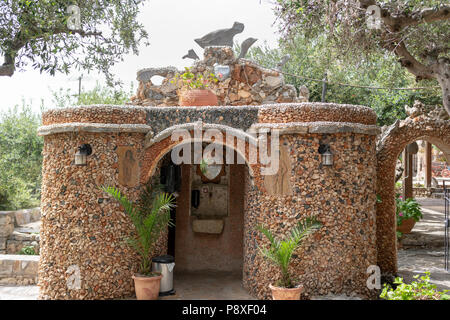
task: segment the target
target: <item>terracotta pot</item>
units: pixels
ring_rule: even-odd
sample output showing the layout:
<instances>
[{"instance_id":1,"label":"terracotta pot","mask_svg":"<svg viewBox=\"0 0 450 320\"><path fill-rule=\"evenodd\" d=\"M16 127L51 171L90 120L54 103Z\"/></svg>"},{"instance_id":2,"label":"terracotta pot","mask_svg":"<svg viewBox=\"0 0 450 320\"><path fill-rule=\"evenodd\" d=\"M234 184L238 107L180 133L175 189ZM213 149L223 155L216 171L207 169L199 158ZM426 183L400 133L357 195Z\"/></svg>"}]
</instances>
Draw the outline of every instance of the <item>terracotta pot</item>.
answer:
<instances>
[{"instance_id":1,"label":"terracotta pot","mask_svg":"<svg viewBox=\"0 0 450 320\"><path fill-rule=\"evenodd\" d=\"M180 96L180 106L214 106L218 105L218 101L217 97L211 90L207 89L195 89L189 90L183 92Z\"/></svg>"},{"instance_id":2,"label":"terracotta pot","mask_svg":"<svg viewBox=\"0 0 450 320\"><path fill-rule=\"evenodd\" d=\"M403 233L404 234L409 234L413 228L416 222L413 218L409 218L402 221L401 225L397 226L397 231L399 231Z\"/></svg>"},{"instance_id":3,"label":"terracotta pot","mask_svg":"<svg viewBox=\"0 0 450 320\"><path fill-rule=\"evenodd\" d=\"M162 274L157 276L149 276L135 275L131 277L134 279L136 298L137 296L137 300L156 300L158 299Z\"/></svg>"},{"instance_id":4,"label":"terracotta pot","mask_svg":"<svg viewBox=\"0 0 450 320\"><path fill-rule=\"evenodd\" d=\"M301 294L303 290L303 286L299 285L298 287L292 288L285 288L269 285L269 287L272 291L272 296L273 300L299 300Z\"/></svg>"}]
</instances>

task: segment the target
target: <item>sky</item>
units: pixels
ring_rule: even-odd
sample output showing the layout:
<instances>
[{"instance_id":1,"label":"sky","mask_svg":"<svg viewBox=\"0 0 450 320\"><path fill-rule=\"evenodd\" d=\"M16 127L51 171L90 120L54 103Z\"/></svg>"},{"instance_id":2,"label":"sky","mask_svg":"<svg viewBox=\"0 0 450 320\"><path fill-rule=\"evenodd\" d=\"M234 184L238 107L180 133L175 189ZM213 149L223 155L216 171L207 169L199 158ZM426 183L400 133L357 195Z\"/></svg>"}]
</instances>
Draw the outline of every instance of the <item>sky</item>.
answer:
<instances>
[{"instance_id":1,"label":"sky","mask_svg":"<svg viewBox=\"0 0 450 320\"><path fill-rule=\"evenodd\" d=\"M244 23L245 27L243 32L235 36L234 40L240 43L250 36L259 39L254 45L263 45L265 40L270 47L276 47L278 38L276 25L271 3L267 0L149 0L142 8L138 18L148 32L150 45L140 47L139 55L128 55L124 57L124 61L115 65L112 70L117 77L123 81L126 90L132 82L137 89L136 72L142 68L155 67L174 66L180 69L193 63L191 59L181 59L190 49L194 49L199 57L203 57L203 49L195 43L193 39L201 37L206 34L217 29L230 28L235 21ZM0 77L0 112L14 105L21 105L23 100L31 104L34 111L39 111L42 98L47 109L52 107L52 91L69 88L74 93L78 92L78 78L81 74L75 70L69 75L58 74L54 76L42 74L28 66L26 70L16 73L11 77ZM97 81L104 83L102 76L98 73L85 74L82 84L84 89L92 88Z\"/></svg>"}]
</instances>

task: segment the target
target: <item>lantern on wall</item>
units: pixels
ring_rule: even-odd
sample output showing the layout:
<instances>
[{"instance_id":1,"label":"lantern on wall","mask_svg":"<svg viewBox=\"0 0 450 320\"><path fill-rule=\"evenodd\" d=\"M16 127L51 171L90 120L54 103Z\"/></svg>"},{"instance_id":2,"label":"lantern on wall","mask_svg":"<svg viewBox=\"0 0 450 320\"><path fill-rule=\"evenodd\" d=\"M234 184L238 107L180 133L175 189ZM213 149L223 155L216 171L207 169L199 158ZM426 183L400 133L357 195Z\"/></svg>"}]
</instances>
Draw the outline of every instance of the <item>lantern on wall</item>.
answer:
<instances>
[{"instance_id":1,"label":"lantern on wall","mask_svg":"<svg viewBox=\"0 0 450 320\"><path fill-rule=\"evenodd\" d=\"M90 145L88 144L84 144L78 147L78 151L75 154L75 165L80 166L85 166L87 162L87 156L91 155L92 153L92 149Z\"/></svg>"},{"instance_id":2,"label":"lantern on wall","mask_svg":"<svg viewBox=\"0 0 450 320\"><path fill-rule=\"evenodd\" d=\"M325 166L332 166L333 164L333 154L328 150L324 152L322 155L322 164Z\"/></svg>"},{"instance_id":3,"label":"lantern on wall","mask_svg":"<svg viewBox=\"0 0 450 320\"><path fill-rule=\"evenodd\" d=\"M319 146L319 154L321 154L321 161L323 166L332 166L333 164L333 155L330 150L330 146L328 145L323 144Z\"/></svg>"}]
</instances>

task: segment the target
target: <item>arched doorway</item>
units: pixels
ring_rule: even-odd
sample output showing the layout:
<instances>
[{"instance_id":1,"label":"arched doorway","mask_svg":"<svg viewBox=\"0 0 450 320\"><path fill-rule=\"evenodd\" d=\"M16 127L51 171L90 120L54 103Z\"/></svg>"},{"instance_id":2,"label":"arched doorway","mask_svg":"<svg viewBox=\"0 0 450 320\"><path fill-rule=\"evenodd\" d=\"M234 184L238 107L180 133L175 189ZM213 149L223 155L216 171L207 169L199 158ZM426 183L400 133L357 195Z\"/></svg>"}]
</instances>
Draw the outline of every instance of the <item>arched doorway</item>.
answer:
<instances>
[{"instance_id":1,"label":"arched doorway","mask_svg":"<svg viewBox=\"0 0 450 320\"><path fill-rule=\"evenodd\" d=\"M377 262L383 273L392 274L396 274L398 268L397 253L395 201L395 172L396 162L399 155L407 145L417 140L425 140L439 147L443 152L447 159L450 159L450 122L442 120L420 119L412 119L408 118L395 124L381 137L377 153L377 193L380 200L377 204L377 249L378 251Z\"/></svg>"},{"instance_id":2,"label":"arched doorway","mask_svg":"<svg viewBox=\"0 0 450 320\"><path fill-rule=\"evenodd\" d=\"M397 228L398 246L397 250L398 264L398 275L408 283L415 281L414 276L430 272L431 283L435 284L439 291L450 289L450 284L448 273L445 269L446 259L445 251L446 245L445 237L448 230L445 226L445 203L443 197L443 185L450 176L441 174L446 172L448 165L445 158L436 146L424 140L420 140L408 145L402 155L404 168L403 173L403 178L396 183L397 225L401 220L401 226ZM409 214L420 214L419 221L415 221L410 218L405 220L405 214Z\"/></svg>"},{"instance_id":3,"label":"arched doorway","mask_svg":"<svg viewBox=\"0 0 450 320\"><path fill-rule=\"evenodd\" d=\"M245 186L252 183L252 170L247 161L249 141L241 141L245 149L237 148L238 143L223 132L223 142L216 139L203 139L199 141L193 138L180 141L172 141L171 135L149 145L144 154L144 159L153 159L151 163L142 163L147 180L141 183L156 182L167 183L166 172L172 170L175 175L175 187L169 190L177 195L176 202L177 206L171 216L176 225L169 229L166 240L167 253L175 256L175 277L174 281L177 299L251 299L242 286L244 255ZM217 166L219 170L202 172L200 163L194 161L194 143L200 143L202 156L209 145L214 145L223 150L223 164ZM174 163L174 154L184 154L189 149L191 163ZM231 164L226 156L229 152L233 155Z\"/></svg>"}]
</instances>

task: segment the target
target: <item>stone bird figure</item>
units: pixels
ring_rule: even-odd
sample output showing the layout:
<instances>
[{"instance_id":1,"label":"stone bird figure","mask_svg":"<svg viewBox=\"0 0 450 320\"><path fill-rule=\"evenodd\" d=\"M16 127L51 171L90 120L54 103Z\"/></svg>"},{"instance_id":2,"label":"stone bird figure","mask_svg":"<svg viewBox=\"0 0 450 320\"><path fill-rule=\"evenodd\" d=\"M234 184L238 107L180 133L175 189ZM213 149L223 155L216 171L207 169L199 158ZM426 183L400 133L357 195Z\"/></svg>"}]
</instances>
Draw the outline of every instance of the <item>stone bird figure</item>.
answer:
<instances>
[{"instance_id":1,"label":"stone bird figure","mask_svg":"<svg viewBox=\"0 0 450 320\"><path fill-rule=\"evenodd\" d=\"M228 29L222 29L211 32L207 34L201 38L193 40L201 47L204 48L208 46L228 46L233 47L233 37L237 34L241 33L244 29L244 24L239 22L234 22L233 26Z\"/></svg>"},{"instance_id":2,"label":"stone bird figure","mask_svg":"<svg viewBox=\"0 0 450 320\"><path fill-rule=\"evenodd\" d=\"M242 45L241 46L241 51L239 56L238 59L242 58L246 58L245 57L249 49L257 40L258 39L250 37L243 41Z\"/></svg>"},{"instance_id":3,"label":"stone bird figure","mask_svg":"<svg viewBox=\"0 0 450 320\"><path fill-rule=\"evenodd\" d=\"M288 54L282 57L280 62L277 65L277 70L281 71L283 66L291 59L291 56Z\"/></svg>"},{"instance_id":4,"label":"stone bird figure","mask_svg":"<svg viewBox=\"0 0 450 320\"><path fill-rule=\"evenodd\" d=\"M193 49L190 49L187 54L182 57L184 59L189 58L194 60L198 60L200 59Z\"/></svg>"}]
</instances>

